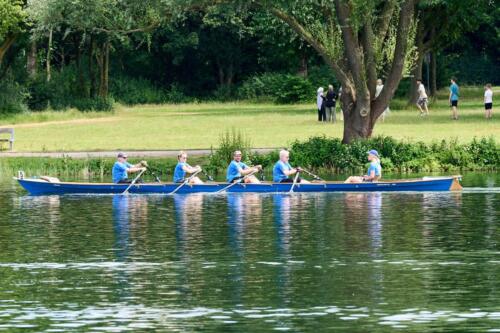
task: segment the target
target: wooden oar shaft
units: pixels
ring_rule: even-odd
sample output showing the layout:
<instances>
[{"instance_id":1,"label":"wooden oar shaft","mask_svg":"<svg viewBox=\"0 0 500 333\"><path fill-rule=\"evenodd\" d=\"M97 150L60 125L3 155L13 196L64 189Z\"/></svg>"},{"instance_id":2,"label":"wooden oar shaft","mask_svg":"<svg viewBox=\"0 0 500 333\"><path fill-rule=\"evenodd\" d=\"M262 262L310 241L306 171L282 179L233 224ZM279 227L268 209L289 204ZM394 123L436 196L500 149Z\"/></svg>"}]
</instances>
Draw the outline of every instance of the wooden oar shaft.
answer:
<instances>
[{"instance_id":1,"label":"wooden oar shaft","mask_svg":"<svg viewBox=\"0 0 500 333\"><path fill-rule=\"evenodd\" d=\"M122 194L127 194L129 189L133 186L140 177L146 170L147 169L145 169L141 171L134 179Z\"/></svg>"},{"instance_id":2,"label":"wooden oar shaft","mask_svg":"<svg viewBox=\"0 0 500 333\"><path fill-rule=\"evenodd\" d=\"M171 192L170 191L169 195L174 194L181 188L188 183L193 178L199 173L202 171L200 170L198 170L185 180L184 182Z\"/></svg>"},{"instance_id":3,"label":"wooden oar shaft","mask_svg":"<svg viewBox=\"0 0 500 333\"><path fill-rule=\"evenodd\" d=\"M251 176L257 172L258 171L254 171L246 175L242 178L235 182L234 182L231 184L218 191L214 192L216 193L220 193L225 191L237 184L241 183L242 182L247 178Z\"/></svg>"},{"instance_id":4,"label":"wooden oar shaft","mask_svg":"<svg viewBox=\"0 0 500 333\"><path fill-rule=\"evenodd\" d=\"M297 182L299 177L300 171L298 171L295 176L293 182L292 186L289 192L291 192L289 193L293 192L293 190Z\"/></svg>"}]
</instances>

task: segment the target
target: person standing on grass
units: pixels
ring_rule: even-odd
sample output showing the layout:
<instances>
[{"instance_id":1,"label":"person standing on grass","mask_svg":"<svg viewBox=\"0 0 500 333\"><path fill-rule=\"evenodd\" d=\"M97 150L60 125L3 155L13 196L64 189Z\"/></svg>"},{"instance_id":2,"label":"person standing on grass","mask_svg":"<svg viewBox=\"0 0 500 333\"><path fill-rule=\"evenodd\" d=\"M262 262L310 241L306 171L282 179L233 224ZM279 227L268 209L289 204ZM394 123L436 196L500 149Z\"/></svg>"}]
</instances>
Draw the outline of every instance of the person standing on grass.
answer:
<instances>
[{"instance_id":1,"label":"person standing on grass","mask_svg":"<svg viewBox=\"0 0 500 333\"><path fill-rule=\"evenodd\" d=\"M117 160L114 164L112 170L112 177L113 183L120 184L128 184L133 181L128 179L128 173L134 173L141 172L146 170L147 162L143 161L135 165L133 165L127 162L128 157L124 152L119 152L117 156Z\"/></svg>"},{"instance_id":2,"label":"person standing on grass","mask_svg":"<svg viewBox=\"0 0 500 333\"><path fill-rule=\"evenodd\" d=\"M428 97L425 90L425 86L423 84L421 79L416 79L418 96L417 102L417 106L420 111L420 116L429 115L428 104Z\"/></svg>"},{"instance_id":3,"label":"person standing on grass","mask_svg":"<svg viewBox=\"0 0 500 333\"><path fill-rule=\"evenodd\" d=\"M319 87L317 91L317 99L318 117L318 121L326 121L325 107L324 100L325 100L324 93L324 89L323 87Z\"/></svg>"},{"instance_id":4,"label":"person standing on grass","mask_svg":"<svg viewBox=\"0 0 500 333\"><path fill-rule=\"evenodd\" d=\"M452 77L450 81L451 82L450 89L449 101L452 108L452 119L454 120L458 120L458 109L459 91L459 87L456 82L456 78Z\"/></svg>"},{"instance_id":5,"label":"person standing on grass","mask_svg":"<svg viewBox=\"0 0 500 333\"><path fill-rule=\"evenodd\" d=\"M194 167L190 166L187 162L187 153L181 150L178 155L178 162L174 170L173 179L174 183L184 183L186 180L186 174L193 174L198 173L202 170L200 166L196 166ZM190 179L189 184L203 184L203 181L199 177L195 176Z\"/></svg>"},{"instance_id":6,"label":"person standing on grass","mask_svg":"<svg viewBox=\"0 0 500 333\"><path fill-rule=\"evenodd\" d=\"M485 111L485 115L486 119L491 119L492 117L493 97L493 92L491 86L491 84L486 84L485 87L484 99Z\"/></svg>"},{"instance_id":7,"label":"person standing on grass","mask_svg":"<svg viewBox=\"0 0 500 333\"><path fill-rule=\"evenodd\" d=\"M337 94L335 93L333 85L329 85L328 88L325 99L325 105L326 121L331 121L336 122L336 104Z\"/></svg>"},{"instance_id":8,"label":"person standing on grass","mask_svg":"<svg viewBox=\"0 0 500 333\"><path fill-rule=\"evenodd\" d=\"M375 94L375 98L379 98L378 97L382 91L384 86L383 83L384 82L380 79L377 79L376 90ZM381 116L382 122L386 121L385 120L385 117L389 115L390 110L388 106L384 111Z\"/></svg>"}]
</instances>

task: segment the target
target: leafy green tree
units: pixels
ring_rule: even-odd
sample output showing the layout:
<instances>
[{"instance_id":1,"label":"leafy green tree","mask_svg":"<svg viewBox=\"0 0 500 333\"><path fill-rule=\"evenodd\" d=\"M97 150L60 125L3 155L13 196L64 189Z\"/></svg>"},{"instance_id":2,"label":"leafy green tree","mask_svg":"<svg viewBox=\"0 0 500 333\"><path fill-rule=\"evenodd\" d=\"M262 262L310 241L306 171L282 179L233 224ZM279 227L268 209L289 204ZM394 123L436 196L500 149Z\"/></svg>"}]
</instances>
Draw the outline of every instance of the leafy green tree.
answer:
<instances>
[{"instance_id":1,"label":"leafy green tree","mask_svg":"<svg viewBox=\"0 0 500 333\"><path fill-rule=\"evenodd\" d=\"M5 54L6 54L25 27L26 13L24 9L24 4L22 0L0 0L0 68L2 64Z\"/></svg>"}]
</instances>

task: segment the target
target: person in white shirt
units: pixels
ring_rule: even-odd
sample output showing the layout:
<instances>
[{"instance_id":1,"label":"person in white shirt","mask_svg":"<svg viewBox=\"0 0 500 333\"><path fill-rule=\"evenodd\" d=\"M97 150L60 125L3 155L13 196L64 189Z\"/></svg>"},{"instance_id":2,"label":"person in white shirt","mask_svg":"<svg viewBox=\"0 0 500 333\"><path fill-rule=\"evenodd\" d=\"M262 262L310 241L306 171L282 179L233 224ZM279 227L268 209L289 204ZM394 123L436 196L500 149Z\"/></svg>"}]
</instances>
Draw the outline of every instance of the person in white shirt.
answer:
<instances>
[{"instance_id":1,"label":"person in white shirt","mask_svg":"<svg viewBox=\"0 0 500 333\"><path fill-rule=\"evenodd\" d=\"M421 79L416 79L418 95L417 104L416 104L420 111L420 116L429 115L428 104L428 97L425 90L425 87L422 82Z\"/></svg>"},{"instance_id":2,"label":"person in white shirt","mask_svg":"<svg viewBox=\"0 0 500 333\"><path fill-rule=\"evenodd\" d=\"M375 98L378 98L384 87L383 83L381 79L377 79L376 89L375 94ZM386 121L385 120L385 117L388 116L388 115L390 111L389 107L387 107L382 114L381 117L382 122Z\"/></svg>"},{"instance_id":3,"label":"person in white shirt","mask_svg":"<svg viewBox=\"0 0 500 333\"><path fill-rule=\"evenodd\" d=\"M485 115L486 119L491 119L492 117L493 97L493 92L491 88L491 84L486 84L485 87L484 99L485 111Z\"/></svg>"}]
</instances>

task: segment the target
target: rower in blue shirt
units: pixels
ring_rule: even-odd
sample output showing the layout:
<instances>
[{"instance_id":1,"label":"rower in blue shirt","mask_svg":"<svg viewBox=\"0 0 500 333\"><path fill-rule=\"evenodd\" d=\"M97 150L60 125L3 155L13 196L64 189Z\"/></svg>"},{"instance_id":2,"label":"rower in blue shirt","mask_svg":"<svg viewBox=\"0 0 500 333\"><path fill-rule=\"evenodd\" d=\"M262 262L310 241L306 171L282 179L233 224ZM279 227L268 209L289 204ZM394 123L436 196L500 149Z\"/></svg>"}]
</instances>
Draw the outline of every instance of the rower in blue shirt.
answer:
<instances>
[{"instance_id":1,"label":"rower in blue shirt","mask_svg":"<svg viewBox=\"0 0 500 333\"><path fill-rule=\"evenodd\" d=\"M289 177L302 171L300 167L292 168L289 162L289 152L286 150L281 150L279 154L280 160L274 165L273 170L273 182L278 183L293 183L294 179ZM308 183L310 182L299 177L297 180L298 183Z\"/></svg>"},{"instance_id":2,"label":"rower in blue shirt","mask_svg":"<svg viewBox=\"0 0 500 333\"><path fill-rule=\"evenodd\" d=\"M382 175L382 170L380 162L380 156L376 150L370 150L368 153L368 160L371 162L368 168L367 175L361 176L352 176L347 179L344 183L353 183L372 182L376 182L381 179Z\"/></svg>"},{"instance_id":3,"label":"rower in blue shirt","mask_svg":"<svg viewBox=\"0 0 500 333\"><path fill-rule=\"evenodd\" d=\"M174 174L173 179L174 183L183 183L187 179L185 174L193 174L201 172L201 167L199 166L191 167L187 162L187 153L181 150L178 155L178 162L174 170ZM199 177L195 176L189 179L189 184L203 184L203 181Z\"/></svg>"},{"instance_id":4,"label":"rower in blue shirt","mask_svg":"<svg viewBox=\"0 0 500 333\"><path fill-rule=\"evenodd\" d=\"M112 177L113 183L130 183L133 181L128 178L128 173L135 173L140 172L146 170L147 162L143 161L135 165L133 165L127 162L127 158L128 158L127 154L123 153L124 152L119 152L117 156L117 160L114 164L112 170Z\"/></svg>"},{"instance_id":5,"label":"rower in blue shirt","mask_svg":"<svg viewBox=\"0 0 500 333\"><path fill-rule=\"evenodd\" d=\"M243 162L241 162L242 156L241 151L235 151L233 154L233 160L228 167L226 177L227 182L231 183L238 182L250 183L259 184L260 182L253 174L261 170L263 166L259 165L250 167Z\"/></svg>"}]
</instances>

